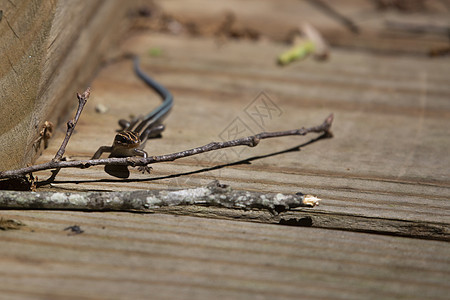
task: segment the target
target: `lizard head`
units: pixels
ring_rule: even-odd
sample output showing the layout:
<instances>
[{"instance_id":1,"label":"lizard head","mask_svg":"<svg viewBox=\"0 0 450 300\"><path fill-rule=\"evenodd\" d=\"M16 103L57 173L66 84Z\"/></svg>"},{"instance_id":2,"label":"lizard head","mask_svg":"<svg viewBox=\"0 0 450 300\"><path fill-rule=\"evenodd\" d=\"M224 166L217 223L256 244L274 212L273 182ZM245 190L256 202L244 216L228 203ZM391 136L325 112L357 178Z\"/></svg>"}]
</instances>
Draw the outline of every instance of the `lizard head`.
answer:
<instances>
[{"instance_id":1,"label":"lizard head","mask_svg":"<svg viewBox=\"0 0 450 300\"><path fill-rule=\"evenodd\" d=\"M114 146L124 148L129 148L127 149L133 148L137 148L141 143L139 136L136 132L130 131L123 131L116 134L114 141Z\"/></svg>"}]
</instances>

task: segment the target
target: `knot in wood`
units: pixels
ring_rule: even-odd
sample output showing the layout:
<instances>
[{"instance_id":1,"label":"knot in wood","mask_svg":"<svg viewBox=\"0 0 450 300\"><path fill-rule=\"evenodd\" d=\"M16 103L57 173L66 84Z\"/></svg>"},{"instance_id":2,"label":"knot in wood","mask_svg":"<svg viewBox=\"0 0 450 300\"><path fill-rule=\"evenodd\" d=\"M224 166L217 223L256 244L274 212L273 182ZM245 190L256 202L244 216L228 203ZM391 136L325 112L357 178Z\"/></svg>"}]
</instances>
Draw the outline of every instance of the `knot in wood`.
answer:
<instances>
[{"instance_id":1,"label":"knot in wood","mask_svg":"<svg viewBox=\"0 0 450 300\"><path fill-rule=\"evenodd\" d=\"M81 168L84 169L84 168L88 168L92 165L89 163L85 163L81 165Z\"/></svg>"},{"instance_id":2,"label":"knot in wood","mask_svg":"<svg viewBox=\"0 0 450 300\"><path fill-rule=\"evenodd\" d=\"M254 147L258 145L260 141L260 139L254 136L252 136L250 140L250 142L248 146L250 147Z\"/></svg>"},{"instance_id":3,"label":"knot in wood","mask_svg":"<svg viewBox=\"0 0 450 300\"><path fill-rule=\"evenodd\" d=\"M74 120L69 120L67 123L67 125L68 129L72 129L75 125Z\"/></svg>"}]
</instances>

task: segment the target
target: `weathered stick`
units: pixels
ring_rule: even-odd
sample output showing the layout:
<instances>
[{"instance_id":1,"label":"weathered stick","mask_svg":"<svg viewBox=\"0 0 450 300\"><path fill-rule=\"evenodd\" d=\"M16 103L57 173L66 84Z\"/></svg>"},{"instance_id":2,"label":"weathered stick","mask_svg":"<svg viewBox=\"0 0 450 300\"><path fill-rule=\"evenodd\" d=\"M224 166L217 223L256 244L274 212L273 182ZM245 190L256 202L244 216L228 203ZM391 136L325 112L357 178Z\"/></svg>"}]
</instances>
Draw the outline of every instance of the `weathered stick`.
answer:
<instances>
[{"instance_id":1,"label":"weathered stick","mask_svg":"<svg viewBox=\"0 0 450 300\"><path fill-rule=\"evenodd\" d=\"M234 191L230 187L220 184L217 180L204 187L172 191L164 190L157 190L121 192L81 192L77 193L33 192L26 193L13 191L3 191L0 200L0 209L41 209L86 210L103 211L107 210L124 211L147 211L170 206L196 205L201 206L208 206L247 210L259 209L268 211L273 215L298 207L313 207L319 204L320 199L310 195L304 195L300 193L289 195L278 193L266 193L243 191Z\"/></svg>"},{"instance_id":2,"label":"weathered stick","mask_svg":"<svg viewBox=\"0 0 450 300\"><path fill-rule=\"evenodd\" d=\"M224 142L213 142L203 146L179 152L166 155L147 157L149 158L137 157L113 158L76 161L57 161L53 160L49 162L20 169L0 172L0 179L5 178L17 178L33 172L50 169L68 168L73 167L82 168L86 168L97 165L113 165L146 166L155 163L173 161L182 158L219 149L244 145L251 147L255 146L263 139L296 135L305 135L312 132L317 133L329 133L330 128L333 120L333 114L330 114L321 125L308 128L304 128L292 130L275 132L263 132L256 135Z\"/></svg>"},{"instance_id":3,"label":"weathered stick","mask_svg":"<svg viewBox=\"0 0 450 300\"><path fill-rule=\"evenodd\" d=\"M72 134L78 121L82 111L90 95L90 88L88 87L85 92L81 95L77 92L77 97L79 101L79 103L77 111L74 119L67 122L67 129L65 138L62 143L60 147L52 161L57 162L61 160L65 152L65 149Z\"/></svg>"},{"instance_id":4,"label":"weathered stick","mask_svg":"<svg viewBox=\"0 0 450 300\"><path fill-rule=\"evenodd\" d=\"M357 35L360 31L359 27L349 18L340 13L330 5L328 3L321 0L308 0L308 2L320 9L323 12L340 23L353 33Z\"/></svg>"}]
</instances>

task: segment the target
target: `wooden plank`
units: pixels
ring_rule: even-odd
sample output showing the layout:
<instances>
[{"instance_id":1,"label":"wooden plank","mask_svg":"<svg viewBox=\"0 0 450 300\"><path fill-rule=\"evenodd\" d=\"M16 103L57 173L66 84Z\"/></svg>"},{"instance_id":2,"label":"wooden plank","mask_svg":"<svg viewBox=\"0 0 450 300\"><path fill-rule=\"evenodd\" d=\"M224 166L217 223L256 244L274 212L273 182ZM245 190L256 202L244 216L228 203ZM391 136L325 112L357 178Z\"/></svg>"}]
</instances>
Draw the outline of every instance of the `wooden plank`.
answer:
<instances>
[{"instance_id":1,"label":"wooden plank","mask_svg":"<svg viewBox=\"0 0 450 300\"><path fill-rule=\"evenodd\" d=\"M317 215L308 214L319 228L323 226L322 213L329 214L331 220L341 220L342 224L328 223L332 229L355 223L356 217L369 218L380 225L374 231L386 232L386 224L399 222L407 227L395 226L397 234L414 233L419 228L427 228L431 237L448 235L450 214L448 202L450 182L447 169L440 166L449 165L448 139L443 138L448 132L449 105L447 99L450 94L447 65L437 60L377 56L335 50L331 62L323 64L307 61L285 68L276 67L273 60L284 47L262 43L231 43L218 48L212 40L202 39L175 38L163 35L141 36L128 40L126 48L143 55L142 61L144 68L173 91L175 98L175 107L166 122L168 127L163 139L152 141L146 150L155 155L179 151L221 139L226 128L238 117L250 127L249 133L261 130L244 111L263 89L283 112L281 116L266 120L265 130L289 129L304 125L315 125L331 112L335 113L334 138L298 148L310 139L285 138L274 141L264 141L256 148L243 148L242 152L236 153L232 149L220 151L220 156L204 155L155 166L151 177L134 172L129 180L120 180L107 176L100 167L84 170L62 170L53 187L74 190L120 190L170 188L205 185L215 178L236 189L289 193L300 192L316 195L323 199ZM159 103L157 97L149 92L132 74L130 61L124 61L107 67L93 84L94 96L79 123L78 130L68 147L68 154L74 158L88 158L100 145L111 143L117 120L137 111L145 111ZM144 54L153 46L161 47L165 54L159 58L149 58ZM110 111L104 115L95 114L91 108L100 102L109 105ZM58 146L55 142L39 161L45 161L51 158ZM370 230L363 222L356 222L353 230ZM241 66L245 57L245 69Z\"/></svg>"},{"instance_id":2,"label":"wooden plank","mask_svg":"<svg viewBox=\"0 0 450 300\"><path fill-rule=\"evenodd\" d=\"M0 170L22 167L31 162L40 153L44 143L35 143L46 120L58 125L68 109L73 107L72 96L78 91L82 91L93 77L107 50L118 41L129 26L129 19L125 17L131 5L116 1L45 1L23 0L21 1L1 1L0 5L3 15L0 24L0 79L1 91L0 104L2 108L0 112L0 143L2 147L0 154Z\"/></svg>"},{"instance_id":3,"label":"wooden plank","mask_svg":"<svg viewBox=\"0 0 450 300\"><path fill-rule=\"evenodd\" d=\"M388 235L427 239L445 241L450 242L450 227L448 222L437 222L417 220L406 220L399 218L388 218L362 214L342 212L336 212L328 209L312 208L297 208L289 211L274 215L266 211L250 210L252 211L196 206L163 207L150 210L158 213L215 218L223 219L276 224L303 227L309 227L360 232Z\"/></svg>"},{"instance_id":4,"label":"wooden plank","mask_svg":"<svg viewBox=\"0 0 450 300\"><path fill-rule=\"evenodd\" d=\"M446 299L450 291L450 252L448 243L310 228L299 228L155 214L102 213L23 211L2 211L0 216L5 219L17 219L27 224L19 230L0 231L0 260L2 264L0 290L3 297L14 299L45 298L84 299L142 299L152 297L163 299L209 299L213 297L240 299L288 299L311 298L353 299L370 298ZM75 224L85 232L72 236L64 229Z\"/></svg>"},{"instance_id":5,"label":"wooden plank","mask_svg":"<svg viewBox=\"0 0 450 300\"><path fill-rule=\"evenodd\" d=\"M339 299L383 298L446 299L450 289L449 227L448 118L450 114L448 99L450 95L447 58L429 59L423 56L385 56L382 47L406 53L404 45L416 45L412 53L421 53L436 42L406 37L404 43L390 44L389 39L377 38L374 23L368 22L363 49L377 51L357 51L351 34L344 34L332 44L350 46L332 49L331 60L321 64L308 59L280 69L274 58L288 47L268 39L255 42L243 40L218 41L209 36L196 38L136 31L124 44L122 51L140 54L143 69L170 89L175 94L175 106L167 120L163 139L151 141L145 149L152 155L170 153L229 137L228 126L238 119L249 127L244 133L284 129L319 124L332 110L335 114L334 138L307 144L311 138L287 138L262 142L258 147L236 152L231 149L154 166L151 176L131 170L131 178L124 180L110 177L99 167L82 170L62 170L54 183L40 189L54 191L121 190L197 187L216 179L237 189L290 193L299 192L315 194L324 200L318 208L293 211L275 218L261 212L192 207L167 210L166 213L296 225L292 227L156 214L100 213L49 211L1 211L0 217L19 220L27 225L19 230L0 231L1 294L12 299L37 298L111 299L159 297L163 299L182 298L209 299L213 297L240 299L306 298ZM118 119L148 111L160 103L160 99L135 77L129 60L106 65L93 82L92 96L67 149L68 159L89 158L98 146L112 143ZM258 22L266 30L285 33L280 24L289 28L314 10L295 10L292 5L305 3L286 1L242 1L236 13L249 16L239 21ZM252 112L262 90L282 112L266 118L262 129L247 112ZM203 13L191 3L164 0L163 7L199 15L198 20L206 20L207 12L216 17L212 5L200 0ZM38 163L50 160L59 146L64 132L58 130ZM329 37L337 27L334 21L322 16L329 25L319 28ZM77 224L85 233L70 236L62 229ZM93 108L102 102L110 110L104 114L97 114ZM163 50L160 57L149 57L150 48ZM284 6L286 20L296 21L288 24L276 10ZM438 241L389 236L400 235L443 240ZM39 180L46 179L50 172L38 172ZM342 11L353 8L349 0Z\"/></svg>"},{"instance_id":6,"label":"wooden plank","mask_svg":"<svg viewBox=\"0 0 450 300\"><path fill-rule=\"evenodd\" d=\"M331 45L354 51L368 51L383 54L404 54L424 56L428 54L430 50L448 47L448 38L447 33L450 26L449 20L450 12L445 2L435 0L424 2L424 7L414 9L414 4L410 5L410 10L395 9L395 3L390 9L380 10L375 1L342 0L337 3L331 0L307 1L288 0L275 2L269 1L248 0L244 2L237 0L226 1L219 3L203 0L189 1L175 0L173 1L156 1L165 15L178 21L196 34L213 36L218 34L223 28L227 28L231 36L242 35L246 32L251 32L253 36L258 36L277 41L285 41L292 39L293 33L299 30L299 26L304 22L308 22L316 26ZM141 26L145 27L146 22L142 22ZM343 17L347 22L341 21Z\"/></svg>"}]
</instances>

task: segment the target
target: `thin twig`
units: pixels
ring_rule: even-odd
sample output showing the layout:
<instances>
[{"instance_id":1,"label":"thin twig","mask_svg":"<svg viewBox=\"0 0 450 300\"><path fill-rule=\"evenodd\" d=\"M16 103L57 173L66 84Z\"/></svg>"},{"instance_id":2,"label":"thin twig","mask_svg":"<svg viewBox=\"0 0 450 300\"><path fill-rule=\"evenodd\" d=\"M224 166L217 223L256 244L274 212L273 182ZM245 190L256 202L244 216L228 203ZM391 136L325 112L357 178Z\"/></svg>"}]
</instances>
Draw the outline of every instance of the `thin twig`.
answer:
<instances>
[{"instance_id":1,"label":"thin twig","mask_svg":"<svg viewBox=\"0 0 450 300\"><path fill-rule=\"evenodd\" d=\"M313 26L309 23L305 22L301 25L300 29L308 39L314 43L314 51L313 53L315 58L319 60L324 60L328 58L329 54L329 47L327 43L321 33Z\"/></svg>"},{"instance_id":2,"label":"thin twig","mask_svg":"<svg viewBox=\"0 0 450 300\"><path fill-rule=\"evenodd\" d=\"M229 186L221 184L216 180L204 187L179 190L145 190L121 192L81 192L75 193L35 192L27 193L12 191L3 191L0 200L0 209L49 209L88 210L103 211L107 210L124 211L154 211L162 207L187 205L210 206L246 210L260 209L268 211L274 215L298 207L313 207L319 205L320 199L313 196L300 193L293 194L267 193L232 190Z\"/></svg>"},{"instance_id":3,"label":"thin twig","mask_svg":"<svg viewBox=\"0 0 450 300\"><path fill-rule=\"evenodd\" d=\"M336 10L331 6L321 0L308 0L308 2L314 5L320 9L331 17L339 22L343 25L354 34L358 34L360 30L358 26L349 18L343 15Z\"/></svg>"},{"instance_id":4,"label":"thin twig","mask_svg":"<svg viewBox=\"0 0 450 300\"><path fill-rule=\"evenodd\" d=\"M13 178L22 177L27 174L38 171L51 169L64 168L87 168L98 165L111 165L146 166L155 163L166 162L215 150L232 147L245 145L251 147L255 146L263 139L295 135L305 135L312 132L317 133L324 133L331 134L329 130L332 124L334 114L330 114L321 125L308 128L304 128L292 130L275 132L263 132L256 135L224 142L213 142L206 145L188 150L160 156L151 156L147 158L139 157L111 158L75 161L57 161L53 160L49 162L20 169L0 172L0 179L5 178Z\"/></svg>"},{"instance_id":5,"label":"thin twig","mask_svg":"<svg viewBox=\"0 0 450 300\"><path fill-rule=\"evenodd\" d=\"M450 26L427 24L422 24L402 22L387 20L385 23L385 27L390 31L394 30L401 31L413 34L432 34L449 36L450 32Z\"/></svg>"},{"instance_id":6,"label":"thin twig","mask_svg":"<svg viewBox=\"0 0 450 300\"><path fill-rule=\"evenodd\" d=\"M74 119L68 121L67 124L67 130L65 138L62 143L54 158L52 160L53 162L57 162L61 160L65 152L65 149L72 134L80 116L83 109L90 95L90 88L88 87L85 92L81 95L77 92L77 97L79 101L79 103L77 111Z\"/></svg>"}]
</instances>

